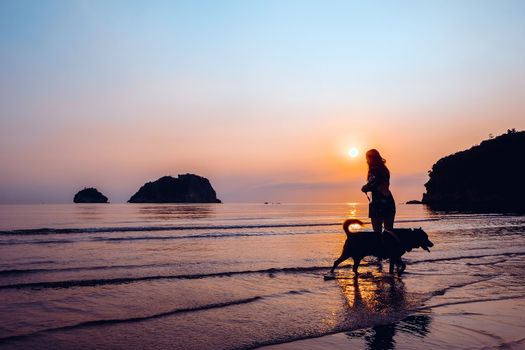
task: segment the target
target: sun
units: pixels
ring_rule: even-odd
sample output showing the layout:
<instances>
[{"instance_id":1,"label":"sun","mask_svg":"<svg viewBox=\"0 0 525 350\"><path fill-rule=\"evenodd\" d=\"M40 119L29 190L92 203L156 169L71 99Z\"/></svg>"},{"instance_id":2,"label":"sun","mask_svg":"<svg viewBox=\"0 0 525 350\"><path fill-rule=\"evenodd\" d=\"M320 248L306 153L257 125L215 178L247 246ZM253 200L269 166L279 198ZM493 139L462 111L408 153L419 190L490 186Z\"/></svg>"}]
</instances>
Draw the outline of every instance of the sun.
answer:
<instances>
[{"instance_id":1,"label":"sun","mask_svg":"<svg viewBox=\"0 0 525 350\"><path fill-rule=\"evenodd\" d=\"M351 158L354 158L358 156L359 152L357 149L358 148L353 147L349 149L348 154Z\"/></svg>"}]
</instances>

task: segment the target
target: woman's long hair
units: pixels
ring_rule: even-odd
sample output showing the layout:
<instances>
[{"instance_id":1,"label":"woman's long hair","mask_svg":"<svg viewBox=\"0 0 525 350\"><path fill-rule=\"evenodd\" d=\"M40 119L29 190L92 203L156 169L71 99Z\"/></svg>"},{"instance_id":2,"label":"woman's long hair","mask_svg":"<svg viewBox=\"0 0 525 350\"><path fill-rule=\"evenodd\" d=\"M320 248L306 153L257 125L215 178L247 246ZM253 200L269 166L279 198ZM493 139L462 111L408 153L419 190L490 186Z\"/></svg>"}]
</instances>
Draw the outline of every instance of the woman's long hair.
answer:
<instances>
[{"instance_id":1,"label":"woman's long hair","mask_svg":"<svg viewBox=\"0 0 525 350\"><path fill-rule=\"evenodd\" d=\"M366 158L368 162L369 166L369 168L373 166L386 167L385 163L387 163L385 159L381 157L380 152L375 149L371 149L366 152Z\"/></svg>"}]
</instances>

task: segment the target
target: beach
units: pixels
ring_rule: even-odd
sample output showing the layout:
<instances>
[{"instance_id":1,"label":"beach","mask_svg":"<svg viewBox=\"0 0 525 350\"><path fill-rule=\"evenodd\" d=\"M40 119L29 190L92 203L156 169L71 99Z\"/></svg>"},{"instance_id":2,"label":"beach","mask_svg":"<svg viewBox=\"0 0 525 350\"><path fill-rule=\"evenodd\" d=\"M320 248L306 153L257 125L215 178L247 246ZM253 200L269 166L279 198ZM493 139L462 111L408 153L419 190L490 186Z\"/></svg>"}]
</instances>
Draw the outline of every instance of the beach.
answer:
<instances>
[{"instance_id":1,"label":"beach","mask_svg":"<svg viewBox=\"0 0 525 350\"><path fill-rule=\"evenodd\" d=\"M523 313L525 306L525 299L523 295L497 296L480 298L474 295L471 300L457 300L452 296L446 301L431 303L415 310L408 316L399 321L377 325L372 327L315 338L271 346L261 347L260 349L288 350L309 349L315 350L322 349L328 350L345 349L483 349L523 349L525 345L525 317ZM479 288L491 288L480 284Z\"/></svg>"},{"instance_id":2,"label":"beach","mask_svg":"<svg viewBox=\"0 0 525 350\"><path fill-rule=\"evenodd\" d=\"M352 217L366 220L366 204L239 204L178 205L130 204L88 205L0 205L0 349L126 349L130 348L153 349L348 349L519 349L524 347L525 288L523 284L525 261L525 220L524 216L433 212L420 205L399 205L395 227L424 228L434 245L430 252L416 249L403 256L408 268L403 276L389 275L387 261L382 272L372 257L364 262L357 280L346 262L336 271L336 280L323 280L331 264L339 255L346 236L340 227L344 219Z\"/></svg>"},{"instance_id":3,"label":"beach","mask_svg":"<svg viewBox=\"0 0 525 350\"><path fill-rule=\"evenodd\" d=\"M433 308L429 311L417 312L397 322L354 331L337 333L333 335L260 348L261 349L279 349L283 350L306 349L318 350L325 349L447 349L523 349L525 340L523 309L525 305L524 297L501 301L492 301L470 302L464 304Z\"/></svg>"}]
</instances>

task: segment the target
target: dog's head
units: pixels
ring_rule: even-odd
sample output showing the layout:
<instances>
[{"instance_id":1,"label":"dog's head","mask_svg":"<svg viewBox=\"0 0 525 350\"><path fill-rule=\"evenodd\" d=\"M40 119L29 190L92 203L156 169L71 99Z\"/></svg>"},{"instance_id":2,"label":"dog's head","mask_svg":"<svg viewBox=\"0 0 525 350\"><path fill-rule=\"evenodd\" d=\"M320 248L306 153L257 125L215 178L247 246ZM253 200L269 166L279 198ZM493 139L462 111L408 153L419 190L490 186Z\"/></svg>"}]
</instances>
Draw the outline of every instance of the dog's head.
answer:
<instances>
[{"instance_id":1,"label":"dog's head","mask_svg":"<svg viewBox=\"0 0 525 350\"><path fill-rule=\"evenodd\" d=\"M429 252L431 252L429 248L434 246L434 244L430 241L426 232L420 227L421 228L415 229L414 228L413 233L414 239L412 243L413 243L413 248L421 247L423 249Z\"/></svg>"}]
</instances>

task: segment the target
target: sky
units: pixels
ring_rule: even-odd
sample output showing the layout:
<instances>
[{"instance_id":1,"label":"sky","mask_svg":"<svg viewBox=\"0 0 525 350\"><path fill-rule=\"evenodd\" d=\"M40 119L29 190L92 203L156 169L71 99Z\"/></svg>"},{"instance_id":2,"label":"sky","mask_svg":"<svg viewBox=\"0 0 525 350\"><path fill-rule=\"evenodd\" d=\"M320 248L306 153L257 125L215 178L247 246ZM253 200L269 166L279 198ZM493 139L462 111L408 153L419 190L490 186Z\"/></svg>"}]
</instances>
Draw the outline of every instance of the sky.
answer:
<instances>
[{"instance_id":1,"label":"sky","mask_svg":"<svg viewBox=\"0 0 525 350\"><path fill-rule=\"evenodd\" d=\"M421 198L432 165L443 156L468 148L512 128L525 130L525 1L445 1L289 1L285 0L247 1L48 1L4 0L0 2L0 203L69 203L79 189L95 186L115 203L124 202L146 182L168 175L194 173L208 178L223 202L364 202L367 198L359 191L366 178L365 151L371 148L379 149L391 172L391 189L397 202ZM360 153L355 159L348 156L348 150L354 146Z\"/></svg>"}]
</instances>

